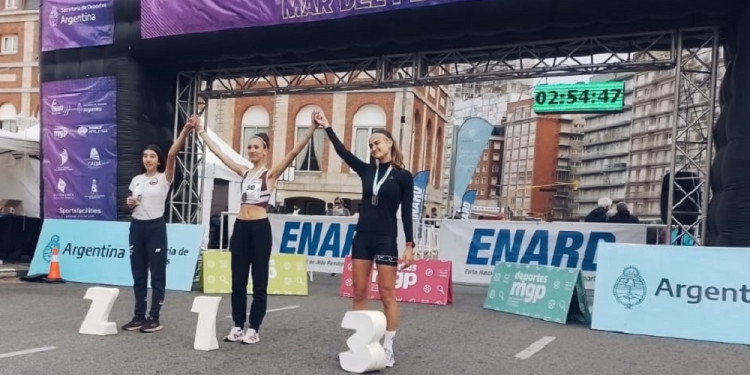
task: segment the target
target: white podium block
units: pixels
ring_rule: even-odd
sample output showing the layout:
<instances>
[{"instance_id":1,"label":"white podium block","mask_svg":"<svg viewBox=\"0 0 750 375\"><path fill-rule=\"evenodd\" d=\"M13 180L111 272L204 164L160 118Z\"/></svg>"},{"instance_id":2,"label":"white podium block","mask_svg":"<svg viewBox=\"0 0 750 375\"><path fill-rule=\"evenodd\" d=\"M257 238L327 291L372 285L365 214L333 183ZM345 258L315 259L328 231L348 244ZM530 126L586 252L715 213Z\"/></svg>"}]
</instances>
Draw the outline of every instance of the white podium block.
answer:
<instances>
[{"instance_id":1,"label":"white podium block","mask_svg":"<svg viewBox=\"0 0 750 375\"><path fill-rule=\"evenodd\" d=\"M198 317L194 342L194 349L205 351L215 350L219 348L218 341L216 335L216 320L221 297L203 296L199 296L194 299L191 312L198 313Z\"/></svg>"},{"instance_id":2,"label":"white podium block","mask_svg":"<svg viewBox=\"0 0 750 375\"><path fill-rule=\"evenodd\" d=\"M386 319L384 313L377 311L349 311L344 316L341 326L346 329L354 330L355 332L347 341L347 345L350 350L339 354L340 365L343 370L354 373L361 373L385 369L386 365L386 356L383 348L379 341L384 336L386 327Z\"/></svg>"},{"instance_id":3,"label":"white podium block","mask_svg":"<svg viewBox=\"0 0 750 375\"><path fill-rule=\"evenodd\" d=\"M119 294L119 289L115 288L93 287L89 287L83 299L88 299L92 301L87 314L79 330L79 334L98 335L113 335L118 333L117 327L115 322L109 322L108 318L114 303Z\"/></svg>"}]
</instances>

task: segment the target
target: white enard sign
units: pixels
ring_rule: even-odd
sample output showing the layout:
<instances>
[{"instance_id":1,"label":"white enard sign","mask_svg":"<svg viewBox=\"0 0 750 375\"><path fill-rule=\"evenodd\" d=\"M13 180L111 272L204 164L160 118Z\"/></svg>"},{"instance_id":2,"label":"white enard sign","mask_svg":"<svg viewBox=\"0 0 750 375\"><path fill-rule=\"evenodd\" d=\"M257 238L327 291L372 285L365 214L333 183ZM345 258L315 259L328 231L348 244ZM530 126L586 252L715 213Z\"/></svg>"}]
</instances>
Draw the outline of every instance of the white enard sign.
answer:
<instances>
[{"instance_id":1,"label":"white enard sign","mask_svg":"<svg viewBox=\"0 0 750 375\"><path fill-rule=\"evenodd\" d=\"M273 252L285 254L303 254L308 256L308 271L328 273L341 273L344 265L344 258L351 253L351 249L356 229L357 217L281 215L269 215L272 228ZM403 251L405 241L402 227L399 220L398 233L399 254Z\"/></svg>"},{"instance_id":2,"label":"white enard sign","mask_svg":"<svg viewBox=\"0 0 750 375\"><path fill-rule=\"evenodd\" d=\"M597 253L601 243L621 243L646 244L646 226L629 224L556 223L464 220L442 220L438 235L439 259L452 261L453 281L488 285L496 263L501 262L544 265L568 268L577 268L583 271L586 289L594 289ZM350 255L356 228L356 217L303 216L291 215L269 215L273 230L273 253L308 255L308 271L328 273L342 273L345 256ZM397 245L401 254L405 243L402 227L399 221Z\"/></svg>"},{"instance_id":3,"label":"white enard sign","mask_svg":"<svg viewBox=\"0 0 750 375\"><path fill-rule=\"evenodd\" d=\"M623 243L646 244L646 226L627 224L623 225L580 223L546 223L495 221L478 221L448 220L442 222L439 233L439 259L451 261L453 266L453 282L489 284L496 262L546 265L550 266L582 269L584 276L584 282L587 289L593 289L595 278L597 251L602 243Z\"/></svg>"}]
</instances>

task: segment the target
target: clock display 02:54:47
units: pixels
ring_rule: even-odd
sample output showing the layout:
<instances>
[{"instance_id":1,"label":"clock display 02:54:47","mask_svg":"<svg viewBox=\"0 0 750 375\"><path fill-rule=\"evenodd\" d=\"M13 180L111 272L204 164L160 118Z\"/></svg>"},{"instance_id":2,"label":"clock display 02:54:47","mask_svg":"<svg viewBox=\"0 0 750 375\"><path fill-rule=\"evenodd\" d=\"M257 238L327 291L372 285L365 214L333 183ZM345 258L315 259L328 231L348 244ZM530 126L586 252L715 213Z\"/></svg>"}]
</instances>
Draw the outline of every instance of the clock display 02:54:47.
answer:
<instances>
[{"instance_id":1,"label":"clock display 02:54:47","mask_svg":"<svg viewBox=\"0 0 750 375\"><path fill-rule=\"evenodd\" d=\"M535 94L535 100L538 105L584 104L599 104L616 103L621 100L622 90L618 89L588 90L589 89L581 90L572 89L561 91L540 91Z\"/></svg>"}]
</instances>

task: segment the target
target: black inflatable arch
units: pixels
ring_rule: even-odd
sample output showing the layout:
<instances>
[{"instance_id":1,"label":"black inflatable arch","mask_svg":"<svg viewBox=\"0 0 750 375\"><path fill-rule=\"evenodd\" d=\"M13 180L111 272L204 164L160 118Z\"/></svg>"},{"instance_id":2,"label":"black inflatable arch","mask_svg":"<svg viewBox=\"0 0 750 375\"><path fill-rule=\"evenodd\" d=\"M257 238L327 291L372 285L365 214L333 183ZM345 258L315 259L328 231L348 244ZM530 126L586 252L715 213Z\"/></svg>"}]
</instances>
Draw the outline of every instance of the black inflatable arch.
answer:
<instances>
[{"instance_id":1,"label":"black inflatable arch","mask_svg":"<svg viewBox=\"0 0 750 375\"><path fill-rule=\"evenodd\" d=\"M144 40L140 32L140 0L114 0L115 28L113 45L46 52L41 55L41 82L114 75L117 81L118 168L117 177L119 219L127 219L128 211L123 204L130 178L141 168L139 154L147 143L156 143L167 149L171 143L175 112L176 74L181 71L317 61L429 50L473 47L597 35L603 35L704 26L720 26L725 43L725 62L727 69L720 95L721 113L715 128L716 153L710 183L714 194L708 214L708 245L750 246L750 174L746 169L750 161L750 85L750 7L745 0L630 0L624 8L620 1L590 0L477 0L351 17L330 21L231 30Z\"/></svg>"}]
</instances>

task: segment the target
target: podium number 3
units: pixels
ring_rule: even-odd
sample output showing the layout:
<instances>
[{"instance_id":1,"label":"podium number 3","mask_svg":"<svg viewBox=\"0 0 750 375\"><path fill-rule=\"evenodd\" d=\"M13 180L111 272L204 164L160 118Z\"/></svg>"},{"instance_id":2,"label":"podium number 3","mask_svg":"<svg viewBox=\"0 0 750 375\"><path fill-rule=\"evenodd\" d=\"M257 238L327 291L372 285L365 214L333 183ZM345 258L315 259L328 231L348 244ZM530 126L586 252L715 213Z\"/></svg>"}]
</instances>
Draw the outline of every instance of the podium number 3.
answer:
<instances>
[{"instance_id":1,"label":"podium number 3","mask_svg":"<svg viewBox=\"0 0 750 375\"><path fill-rule=\"evenodd\" d=\"M386 362L385 352L379 341L384 336L386 324L385 316L380 311L349 311L345 315L341 324L342 328L350 329L356 332L348 338L347 343L349 351L340 353L339 358L342 369L349 372L356 373L361 373L384 369Z\"/></svg>"}]
</instances>

